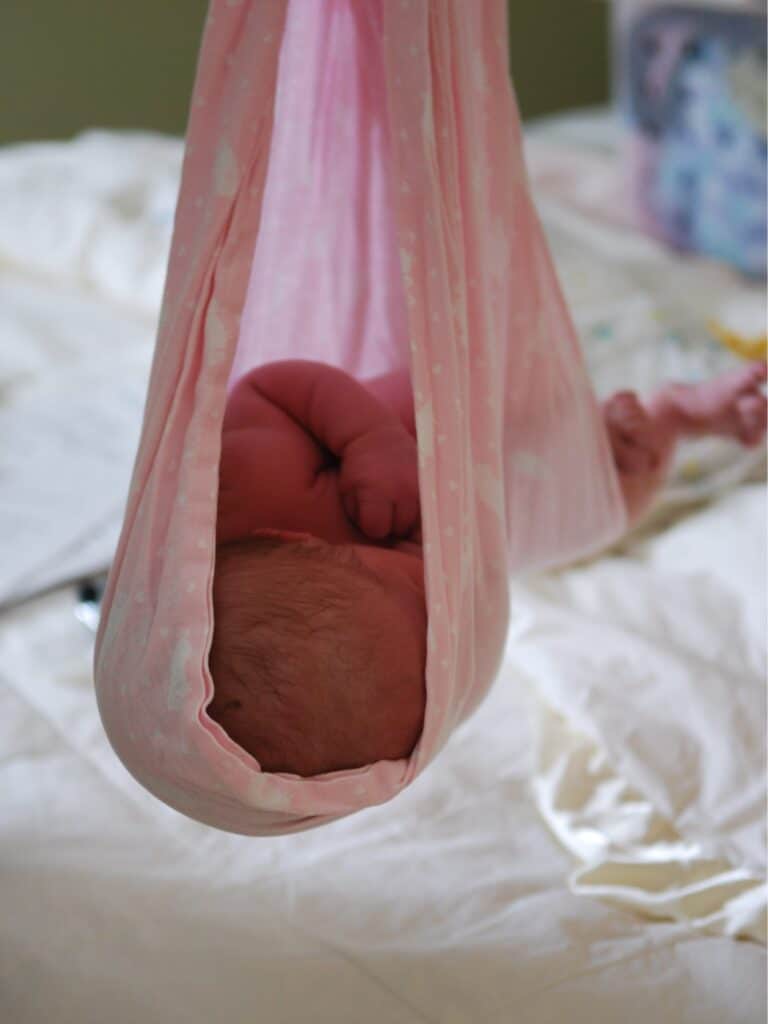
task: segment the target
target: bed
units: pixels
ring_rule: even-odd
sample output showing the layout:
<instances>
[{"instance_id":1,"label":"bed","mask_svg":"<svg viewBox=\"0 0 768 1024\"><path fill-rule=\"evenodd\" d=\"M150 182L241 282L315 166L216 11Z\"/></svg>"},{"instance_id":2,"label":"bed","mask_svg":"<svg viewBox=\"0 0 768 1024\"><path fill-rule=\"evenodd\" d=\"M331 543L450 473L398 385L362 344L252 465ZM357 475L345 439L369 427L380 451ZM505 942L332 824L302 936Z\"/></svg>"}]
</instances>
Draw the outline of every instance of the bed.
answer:
<instances>
[{"instance_id":1,"label":"bed","mask_svg":"<svg viewBox=\"0 0 768 1024\"><path fill-rule=\"evenodd\" d=\"M0 1019L14 1024L177 1021L491 1024L566 1021L757 1024L765 1016L764 753L765 493L763 451L746 454L723 442L688 445L681 451L662 501L646 526L598 559L514 584L509 646L495 690L428 771L396 801L299 836L255 840L208 830L158 803L136 784L113 755L99 724L91 682L92 608L81 585L104 571L115 543L140 421L181 164L180 140L143 134L91 132L64 143L29 144L0 150L0 476L0 897ZM676 258L615 216L616 136L610 118L601 112L564 117L529 130L529 163L536 196L599 394L624 385L647 391L663 377L697 378L736 364L731 354L706 337L706 320L718 314L764 317L764 293L718 267Z\"/></svg>"}]
</instances>

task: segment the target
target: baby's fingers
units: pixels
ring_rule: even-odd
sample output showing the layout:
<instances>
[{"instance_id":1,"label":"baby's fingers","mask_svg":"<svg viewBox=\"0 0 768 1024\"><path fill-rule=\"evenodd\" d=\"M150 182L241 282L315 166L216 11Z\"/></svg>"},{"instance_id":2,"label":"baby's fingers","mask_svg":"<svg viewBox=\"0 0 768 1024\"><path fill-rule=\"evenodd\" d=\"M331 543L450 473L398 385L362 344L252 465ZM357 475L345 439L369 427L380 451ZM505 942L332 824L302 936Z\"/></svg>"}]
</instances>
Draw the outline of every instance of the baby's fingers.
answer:
<instances>
[{"instance_id":1,"label":"baby's fingers","mask_svg":"<svg viewBox=\"0 0 768 1024\"><path fill-rule=\"evenodd\" d=\"M351 491L342 497L342 501L345 512L350 521L368 537L376 540L383 539L389 535L392 523L392 512L391 503L383 499L371 496L367 497L361 497L359 492Z\"/></svg>"},{"instance_id":2,"label":"baby's fingers","mask_svg":"<svg viewBox=\"0 0 768 1024\"><path fill-rule=\"evenodd\" d=\"M393 531L396 536L401 538L409 536L420 524L420 505L418 493L410 497L400 497L395 505Z\"/></svg>"},{"instance_id":3,"label":"baby's fingers","mask_svg":"<svg viewBox=\"0 0 768 1024\"><path fill-rule=\"evenodd\" d=\"M359 514L357 498L355 492L350 492L342 496L342 503L346 514L349 520L355 525L359 525Z\"/></svg>"},{"instance_id":4,"label":"baby's fingers","mask_svg":"<svg viewBox=\"0 0 768 1024\"><path fill-rule=\"evenodd\" d=\"M382 540L388 537L392 531L393 523L393 512L392 503L384 499L378 498L368 498L358 497L359 514L358 523L361 530L371 539Z\"/></svg>"}]
</instances>

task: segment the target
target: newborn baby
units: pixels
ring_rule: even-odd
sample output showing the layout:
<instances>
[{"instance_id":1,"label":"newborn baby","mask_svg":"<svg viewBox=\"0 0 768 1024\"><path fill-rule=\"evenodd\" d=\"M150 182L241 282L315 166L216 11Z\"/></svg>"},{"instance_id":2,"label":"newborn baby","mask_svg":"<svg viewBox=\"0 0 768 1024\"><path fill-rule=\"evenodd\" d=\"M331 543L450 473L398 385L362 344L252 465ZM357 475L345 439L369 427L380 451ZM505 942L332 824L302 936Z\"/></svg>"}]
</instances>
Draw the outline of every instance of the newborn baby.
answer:
<instances>
[{"instance_id":1,"label":"newborn baby","mask_svg":"<svg viewBox=\"0 0 768 1024\"><path fill-rule=\"evenodd\" d=\"M392 375L362 384L341 371L322 364L292 360L263 366L240 381L230 397L223 425L214 592L214 638L210 661L215 693L207 712L267 770L309 775L407 757L420 736L425 706L426 612L419 515L417 455L413 410L407 374Z\"/></svg>"},{"instance_id":2,"label":"newborn baby","mask_svg":"<svg viewBox=\"0 0 768 1024\"><path fill-rule=\"evenodd\" d=\"M267 771L309 776L409 756L420 736L424 716L427 619L420 530L417 450L410 382L406 372L360 382L339 370L320 363L295 360L264 365L245 376L231 394L223 425L214 592L214 634L210 662L215 694L206 712ZM678 438L712 433L736 438L746 445L759 444L766 428L765 364L755 364L703 385L667 385L645 406L632 392L621 392L603 404L604 420L631 523L643 515L661 485Z\"/></svg>"}]
</instances>

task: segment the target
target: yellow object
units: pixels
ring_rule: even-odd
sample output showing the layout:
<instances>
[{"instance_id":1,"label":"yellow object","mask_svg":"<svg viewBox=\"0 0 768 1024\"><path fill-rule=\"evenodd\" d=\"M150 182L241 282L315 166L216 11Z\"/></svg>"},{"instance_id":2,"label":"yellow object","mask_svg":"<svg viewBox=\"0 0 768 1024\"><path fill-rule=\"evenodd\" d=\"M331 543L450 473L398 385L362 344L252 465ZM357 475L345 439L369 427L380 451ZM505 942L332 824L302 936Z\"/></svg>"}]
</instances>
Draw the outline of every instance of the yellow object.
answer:
<instances>
[{"instance_id":1,"label":"yellow object","mask_svg":"<svg viewBox=\"0 0 768 1024\"><path fill-rule=\"evenodd\" d=\"M753 361L757 360L766 361L768 350L768 337L765 333L761 336L749 338L728 329L716 321L709 321L708 327L715 339L737 355L746 360Z\"/></svg>"},{"instance_id":2,"label":"yellow object","mask_svg":"<svg viewBox=\"0 0 768 1024\"><path fill-rule=\"evenodd\" d=\"M703 476L702 465L699 460L688 460L681 466L680 475L683 479L690 482L698 480Z\"/></svg>"}]
</instances>

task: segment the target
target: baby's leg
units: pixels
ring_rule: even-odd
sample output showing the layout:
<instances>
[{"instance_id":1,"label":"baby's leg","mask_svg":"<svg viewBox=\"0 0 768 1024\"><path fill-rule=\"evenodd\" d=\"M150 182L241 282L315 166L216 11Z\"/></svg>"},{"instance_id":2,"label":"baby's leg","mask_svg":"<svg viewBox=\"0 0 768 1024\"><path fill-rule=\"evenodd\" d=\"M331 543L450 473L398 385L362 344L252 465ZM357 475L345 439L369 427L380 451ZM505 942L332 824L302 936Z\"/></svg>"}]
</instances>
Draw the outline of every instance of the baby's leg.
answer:
<instances>
[{"instance_id":1,"label":"baby's leg","mask_svg":"<svg viewBox=\"0 0 768 1024\"><path fill-rule=\"evenodd\" d=\"M664 481L677 441L685 437L718 436L734 437L747 447L760 444L766 429L766 400L761 389L766 379L766 365L761 363L751 365L703 384L690 385L670 384L663 388L644 406L632 392L621 392L604 403L604 417L630 521L635 523L648 508Z\"/></svg>"},{"instance_id":2,"label":"baby's leg","mask_svg":"<svg viewBox=\"0 0 768 1024\"><path fill-rule=\"evenodd\" d=\"M766 431L766 400L761 389L766 380L766 363L755 363L699 385L669 384L651 401L651 414L668 424L668 429L675 430L681 436L731 436L750 448L760 443Z\"/></svg>"},{"instance_id":3,"label":"baby's leg","mask_svg":"<svg viewBox=\"0 0 768 1024\"><path fill-rule=\"evenodd\" d=\"M412 389L410 375L407 370L392 372L360 381L377 399L390 408L401 421L412 436L416 436Z\"/></svg>"}]
</instances>

